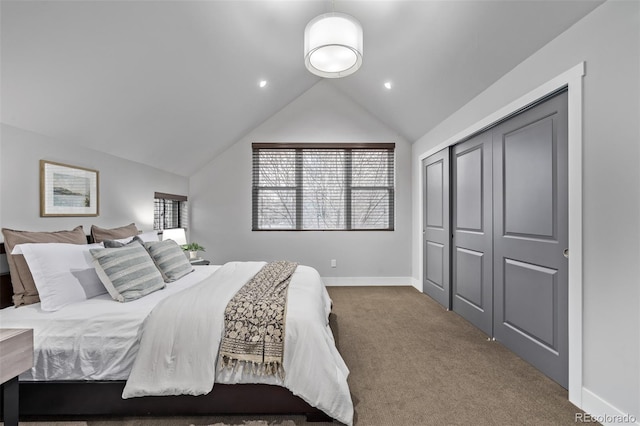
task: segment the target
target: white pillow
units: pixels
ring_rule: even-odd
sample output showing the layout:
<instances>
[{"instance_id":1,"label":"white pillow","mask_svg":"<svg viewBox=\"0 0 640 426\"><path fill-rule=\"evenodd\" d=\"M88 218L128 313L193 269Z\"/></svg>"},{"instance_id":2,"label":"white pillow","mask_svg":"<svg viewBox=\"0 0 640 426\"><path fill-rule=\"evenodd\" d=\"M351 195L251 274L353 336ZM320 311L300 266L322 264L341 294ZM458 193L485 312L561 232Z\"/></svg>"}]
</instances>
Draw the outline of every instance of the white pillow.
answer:
<instances>
[{"instance_id":1,"label":"white pillow","mask_svg":"<svg viewBox=\"0 0 640 426\"><path fill-rule=\"evenodd\" d=\"M41 300L41 310L46 311L55 311L69 304L85 300L107 292L96 273L90 249L104 248L103 243L95 244L34 243L18 244L11 253L21 252L24 256L32 275Z\"/></svg>"},{"instance_id":2,"label":"white pillow","mask_svg":"<svg viewBox=\"0 0 640 426\"><path fill-rule=\"evenodd\" d=\"M159 241L158 231L148 231L150 232L145 232L141 233L134 237L139 239L143 242L150 242Z\"/></svg>"}]
</instances>

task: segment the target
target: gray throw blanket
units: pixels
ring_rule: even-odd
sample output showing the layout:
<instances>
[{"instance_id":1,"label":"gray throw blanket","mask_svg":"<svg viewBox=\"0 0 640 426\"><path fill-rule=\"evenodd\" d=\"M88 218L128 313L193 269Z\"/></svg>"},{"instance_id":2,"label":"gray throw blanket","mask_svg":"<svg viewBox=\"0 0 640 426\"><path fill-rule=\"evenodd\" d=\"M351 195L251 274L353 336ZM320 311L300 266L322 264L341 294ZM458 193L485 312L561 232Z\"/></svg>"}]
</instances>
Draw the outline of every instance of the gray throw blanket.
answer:
<instances>
[{"instance_id":1,"label":"gray throw blanket","mask_svg":"<svg viewBox=\"0 0 640 426\"><path fill-rule=\"evenodd\" d=\"M263 375L278 375L284 379L283 363L287 293L291 277L298 264L285 261L267 263L254 277L238 291L225 308L225 331L221 342L219 356L220 368L234 369L241 363L250 368L253 373Z\"/></svg>"}]
</instances>

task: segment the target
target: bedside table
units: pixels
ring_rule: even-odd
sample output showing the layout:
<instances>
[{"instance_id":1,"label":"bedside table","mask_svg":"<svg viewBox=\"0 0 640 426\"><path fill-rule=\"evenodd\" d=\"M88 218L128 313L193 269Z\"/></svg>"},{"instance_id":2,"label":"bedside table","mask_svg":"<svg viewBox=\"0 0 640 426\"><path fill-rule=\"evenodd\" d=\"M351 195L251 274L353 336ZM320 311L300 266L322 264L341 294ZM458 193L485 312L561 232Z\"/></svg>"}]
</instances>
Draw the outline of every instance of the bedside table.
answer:
<instances>
[{"instance_id":1,"label":"bedside table","mask_svg":"<svg viewBox=\"0 0 640 426\"><path fill-rule=\"evenodd\" d=\"M0 381L4 399L3 410L5 426L17 426L19 415L19 399L18 376L25 371L29 370L33 365L33 329L0 329Z\"/></svg>"},{"instance_id":2,"label":"bedside table","mask_svg":"<svg viewBox=\"0 0 640 426\"><path fill-rule=\"evenodd\" d=\"M205 259L199 258L198 259L194 259L190 260L191 265L210 265L210 261Z\"/></svg>"}]
</instances>

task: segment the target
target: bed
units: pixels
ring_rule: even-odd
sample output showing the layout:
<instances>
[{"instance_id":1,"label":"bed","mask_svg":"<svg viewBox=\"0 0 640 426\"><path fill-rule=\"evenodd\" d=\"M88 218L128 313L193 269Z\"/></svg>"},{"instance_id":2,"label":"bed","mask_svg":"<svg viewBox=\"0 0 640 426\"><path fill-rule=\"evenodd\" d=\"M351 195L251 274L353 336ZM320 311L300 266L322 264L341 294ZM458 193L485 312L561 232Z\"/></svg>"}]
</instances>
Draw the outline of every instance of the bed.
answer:
<instances>
[{"instance_id":1,"label":"bed","mask_svg":"<svg viewBox=\"0 0 640 426\"><path fill-rule=\"evenodd\" d=\"M353 408L346 380L348 370L336 348L328 323L331 302L317 271L310 267L298 265L289 284L283 364L287 374L282 378L275 375L262 375L238 368L234 370L216 370L214 387L210 392L197 396L183 394L174 396L171 385L154 393L146 389L144 395L164 395L121 398L133 368L144 370L144 364L136 366L148 314L166 299L174 298L204 285L213 288L220 321L224 322L224 307L242 283L230 284L228 270L260 266L254 262L233 262L224 265L196 266L193 272L159 290L134 301L118 304L107 293L68 305L54 312L44 312L37 303L17 308L9 307L0 310L1 328L34 328L34 367L20 376L20 416L50 418L55 417L149 415L289 414L304 414L308 421L325 421L333 419L345 424L353 422ZM215 328L224 328L217 322Z\"/></svg>"}]
</instances>

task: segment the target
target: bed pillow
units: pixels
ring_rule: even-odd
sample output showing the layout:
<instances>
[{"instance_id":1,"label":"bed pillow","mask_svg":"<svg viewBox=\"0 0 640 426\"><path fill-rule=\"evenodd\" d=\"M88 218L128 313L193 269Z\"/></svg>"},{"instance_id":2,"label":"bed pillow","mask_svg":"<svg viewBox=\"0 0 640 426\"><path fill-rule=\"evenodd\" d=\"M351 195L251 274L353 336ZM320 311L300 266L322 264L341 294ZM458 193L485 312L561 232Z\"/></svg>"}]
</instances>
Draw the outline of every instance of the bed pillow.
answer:
<instances>
[{"instance_id":1,"label":"bed pillow","mask_svg":"<svg viewBox=\"0 0 640 426\"><path fill-rule=\"evenodd\" d=\"M194 269L182 250L174 240L165 240L154 242L145 242L144 246L147 250L161 273L165 282L172 282L194 271Z\"/></svg>"},{"instance_id":2,"label":"bed pillow","mask_svg":"<svg viewBox=\"0 0 640 426\"><path fill-rule=\"evenodd\" d=\"M109 240L103 240L102 242L106 248L119 248L124 246L130 242L134 240L138 241L140 244L144 244L146 242L159 241L159 239L157 231L151 231L149 232L141 233L135 236L121 239Z\"/></svg>"},{"instance_id":3,"label":"bed pillow","mask_svg":"<svg viewBox=\"0 0 640 426\"><path fill-rule=\"evenodd\" d=\"M122 302L135 300L165 287L165 283L161 274L156 267L148 252L140 243L134 241L121 248L114 248L94 249L90 250L98 276L113 299Z\"/></svg>"},{"instance_id":4,"label":"bed pillow","mask_svg":"<svg viewBox=\"0 0 640 426\"><path fill-rule=\"evenodd\" d=\"M81 225L69 231L45 232L34 232L14 230L5 228L2 229L6 252L11 253L16 245L24 243L61 243L78 244L87 245L87 240ZM23 255L7 255L13 289L13 302L16 307L18 306L36 303L40 301L37 289L27 263Z\"/></svg>"},{"instance_id":5,"label":"bed pillow","mask_svg":"<svg viewBox=\"0 0 640 426\"><path fill-rule=\"evenodd\" d=\"M124 238L111 240L103 240L102 242L106 248L119 248L124 246L132 241L136 238L137 238L137 234L136 236L132 236Z\"/></svg>"},{"instance_id":6,"label":"bed pillow","mask_svg":"<svg viewBox=\"0 0 640 426\"><path fill-rule=\"evenodd\" d=\"M134 222L130 224L125 226L109 229L99 227L95 225L91 225L91 235L93 239L93 242L98 243L107 240L125 239L129 237L133 237L138 235L139 231L136 226Z\"/></svg>"},{"instance_id":7,"label":"bed pillow","mask_svg":"<svg viewBox=\"0 0 640 426\"><path fill-rule=\"evenodd\" d=\"M103 240L102 243L103 244L105 248L120 248L125 246L125 245L133 240L133 239L134 238L124 239L129 241L123 242L120 240Z\"/></svg>"},{"instance_id":8,"label":"bed pillow","mask_svg":"<svg viewBox=\"0 0 640 426\"><path fill-rule=\"evenodd\" d=\"M135 236L134 239L137 239L144 243L150 242L153 241L160 241L160 237L158 237L158 231L151 231L147 232L144 232Z\"/></svg>"},{"instance_id":9,"label":"bed pillow","mask_svg":"<svg viewBox=\"0 0 640 426\"><path fill-rule=\"evenodd\" d=\"M56 243L26 243L15 246L11 254L18 253L23 254L34 280L35 285L38 290L42 311L56 311L69 304L83 301L107 292L96 273L90 249L103 248L102 244L91 244L87 245Z\"/></svg>"}]
</instances>

